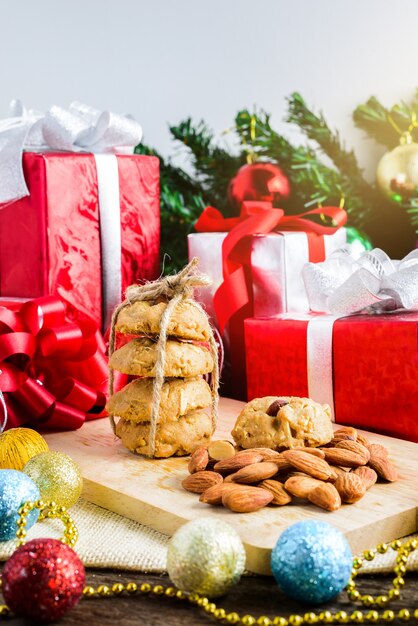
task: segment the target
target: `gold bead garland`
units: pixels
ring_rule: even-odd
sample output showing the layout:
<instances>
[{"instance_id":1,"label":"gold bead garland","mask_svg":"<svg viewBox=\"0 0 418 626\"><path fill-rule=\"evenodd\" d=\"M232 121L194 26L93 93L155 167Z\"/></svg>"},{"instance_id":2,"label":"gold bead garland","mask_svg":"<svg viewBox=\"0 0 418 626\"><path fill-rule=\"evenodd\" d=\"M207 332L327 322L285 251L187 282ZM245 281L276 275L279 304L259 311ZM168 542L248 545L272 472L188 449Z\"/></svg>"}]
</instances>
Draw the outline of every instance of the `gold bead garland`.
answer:
<instances>
[{"instance_id":1,"label":"gold bead garland","mask_svg":"<svg viewBox=\"0 0 418 626\"><path fill-rule=\"evenodd\" d=\"M40 511L38 521L42 521L46 519L58 518L62 521L65 527L63 536L60 540L73 549L78 539L79 534L75 524L64 506L60 506L53 502L46 503L41 500L33 502L27 502L21 506L18 512L19 517L16 523L18 527L16 534L18 540L17 547L23 546L26 541L26 531L25 527L27 522L27 516L32 510L37 509Z\"/></svg>"},{"instance_id":2,"label":"gold bead garland","mask_svg":"<svg viewBox=\"0 0 418 626\"><path fill-rule=\"evenodd\" d=\"M418 548L418 539L411 539L403 543L397 540L389 544L381 543L374 550L367 550L353 560L352 574L346 588L349 600L358 601L366 607L378 606L381 610L371 609L364 611L356 609L351 612L340 610L334 613L327 611L303 613L303 615L293 614L287 617L277 616L270 618L264 615L257 617L248 614L241 616L236 612L228 612L207 598L196 593L187 593L172 586L157 584L129 582L125 584L119 582L109 586L101 583L97 588L89 585L85 586L83 593L84 598L108 598L125 594L132 595L138 593L145 595L163 596L189 602L217 620L229 624L239 624L243 626L297 626L319 624L375 623L384 622L391 622L397 619L404 621L418 620L418 607L414 609L403 608L395 612L384 607L391 601L400 597L400 590L405 584L403 576L407 570L406 566L409 555ZM376 555L385 553L390 549L398 553L393 571L395 577L392 582L392 588L384 595L380 595L375 598L370 595L361 595L356 586L355 580L365 561L373 561ZM25 503L19 510L18 528L16 534L19 546L24 544L26 535L25 527L27 516L34 508L40 510L39 520L50 518L59 518L65 525L64 535L61 540L73 548L78 538L78 530L64 507L60 507L52 502L46 503L40 501ZM4 603L0 608L0 618L10 617L10 610Z\"/></svg>"}]
</instances>

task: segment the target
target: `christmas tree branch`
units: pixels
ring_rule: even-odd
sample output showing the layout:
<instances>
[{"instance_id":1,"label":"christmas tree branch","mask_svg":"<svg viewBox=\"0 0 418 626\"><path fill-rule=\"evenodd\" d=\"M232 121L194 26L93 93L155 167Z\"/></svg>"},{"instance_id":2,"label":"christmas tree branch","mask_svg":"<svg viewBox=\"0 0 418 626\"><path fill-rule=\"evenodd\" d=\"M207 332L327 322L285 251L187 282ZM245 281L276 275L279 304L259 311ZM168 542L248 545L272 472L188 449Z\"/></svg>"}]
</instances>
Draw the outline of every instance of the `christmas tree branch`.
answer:
<instances>
[{"instance_id":1,"label":"christmas tree branch","mask_svg":"<svg viewBox=\"0 0 418 626\"><path fill-rule=\"evenodd\" d=\"M404 124L398 125L400 121L397 114L388 110L373 96L364 104L358 106L353 113L353 119L356 126L365 131L369 138L371 138L390 149L394 148L399 142L399 138L402 132L406 129Z\"/></svg>"},{"instance_id":2,"label":"christmas tree branch","mask_svg":"<svg viewBox=\"0 0 418 626\"><path fill-rule=\"evenodd\" d=\"M322 112L317 115L310 110L301 96L297 93L293 93L288 100L289 110L287 121L297 124L305 133L309 139L314 141L319 145L321 149L333 162L342 175L351 179L355 184L360 193L369 195L371 191L370 186L365 180L361 169L358 165L354 152L346 150L341 141L338 131L332 132L328 126Z\"/></svg>"},{"instance_id":3,"label":"christmas tree branch","mask_svg":"<svg viewBox=\"0 0 418 626\"><path fill-rule=\"evenodd\" d=\"M169 274L180 270L183 266L188 255L187 250L187 236L192 230L195 222L204 208L206 204L203 198L201 187L193 178L182 169L173 165L170 161L166 160L154 150L143 144L141 144L135 148L135 153L156 156L160 159L160 204L161 226L161 248L168 253L164 261L164 273Z\"/></svg>"},{"instance_id":4,"label":"christmas tree branch","mask_svg":"<svg viewBox=\"0 0 418 626\"><path fill-rule=\"evenodd\" d=\"M229 210L228 203L228 185L240 166L246 162L245 154L235 156L215 144L213 133L203 121L194 125L190 117L175 126L171 126L170 131L174 139L182 143L188 150L196 179L200 184L207 202L215 206L227 214Z\"/></svg>"}]
</instances>

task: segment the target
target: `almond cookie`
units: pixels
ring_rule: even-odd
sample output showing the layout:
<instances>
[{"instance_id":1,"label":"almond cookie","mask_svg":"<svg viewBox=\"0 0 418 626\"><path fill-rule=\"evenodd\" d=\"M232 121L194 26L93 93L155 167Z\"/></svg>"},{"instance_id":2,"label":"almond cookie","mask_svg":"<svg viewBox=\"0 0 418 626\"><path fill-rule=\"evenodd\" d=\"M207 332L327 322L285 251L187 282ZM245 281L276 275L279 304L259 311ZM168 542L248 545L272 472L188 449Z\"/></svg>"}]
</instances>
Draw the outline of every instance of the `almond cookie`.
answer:
<instances>
[{"instance_id":1,"label":"almond cookie","mask_svg":"<svg viewBox=\"0 0 418 626\"><path fill-rule=\"evenodd\" d=\"M116 324L116 331L125 334L158 335L160 331L161 321L162 316L168 303L162 302L154 304L147 301L138 301L122 309L119 314ZM167 335L187 339L198 341L208 341L211 336L209 322L205 313L191 300L182 300L176 307L172 313L168 324Z\"/></svg>"},{"instance_id":2,"label":"almond cookie","mask_svg":"<svg viewBox=\"0 0 418 626\"><path fill-rule=\"evenodd\" d=\"M212 372L213 367L213 360L210 351L201 345L173 340L166 341L164 377L192 377ZM143 336L133 340L114 352L110 357L109 367L125 374L147 377L156 377L155 366L157 351L157 342Z\"/></svg>"},{"instance_id":3,"label":"almond cookie","mask_svg":"<svg viewBox=\"0 0 418 626\"><path fill-rule=\"evenodd\" d=\"M265 447L273 449L300 447L307 446L315 447L329 442L333 436L330 407L326 404L322 405L308 398L267 396L262 398L257 398L248 403L241 412L232 431L232 435L237 445L243 448Z\"/></svg>"},{"instance_id":4,"label":"almond cookie","mask_svg":"<svg viewBox=\"0 0 418 626\"><path fill-rule=\"evenodd\" d=\"M159 422L163 423L177 420L181 416L198 409L209 407L211 403L211 393L210 388L206 381L201 378L196 377L187 379L167 379L164 383L162 388L159 415ZM153 379L137 379L125 386L122 390L111 396L106 407L109 414L133 422L146 422L151 420L153 389Z\"/></svg>"},{"instance_id":5,"label":"almond cookie","mask_svg":"<svg viewBox=\"0 0 418 626\"><path fill-rule=\"evenodd\" d=\"M177 420L161 423L157 427L155 443L155 457L166 458L174 455L181 456L191 454L198 446L208 445L213 429L211 417L204 410L191 411ZM124 446L132 452L145 455L149 455L149 440L150 426L149 422L135 423L121 418L116 427L116 434L121 440Z\"/></svg>"}]
</instances>

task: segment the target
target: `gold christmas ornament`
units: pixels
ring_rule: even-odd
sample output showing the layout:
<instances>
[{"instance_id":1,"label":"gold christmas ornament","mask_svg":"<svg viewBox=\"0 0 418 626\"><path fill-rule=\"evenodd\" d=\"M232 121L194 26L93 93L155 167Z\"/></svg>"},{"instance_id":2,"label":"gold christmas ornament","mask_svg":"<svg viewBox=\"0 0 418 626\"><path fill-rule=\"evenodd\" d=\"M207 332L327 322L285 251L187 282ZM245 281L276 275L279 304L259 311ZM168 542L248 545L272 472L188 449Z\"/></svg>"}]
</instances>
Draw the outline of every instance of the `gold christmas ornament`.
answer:
<instances>
[{"instance_id":1,"label":"gold christmas ornament","mask_svg":"<svg viewBox=\"0 0 418 626\"><path fill-rule=\"evenodd\" d=\"M403 138L403 143L384 155L381 159L378 165L376 174L378 186L387 197L398 203L405 203L412 197L418 196L418 143L412 142L409 134Z\"/></svg>"},{"instance_id":2,"label":"gold christmas ornament","mask_svg":"<svg viewBox=\"0 0 418 626\"><path fill-rule=\"evenodd\" d=\"M80 470L74 460L64 453L49 451L40 454L28 461L23 470L35 483L39 489L42 500L55 502L57 505L69 508L77 501L81 494L83 482Z\"/></svg>"},{"instance_id":3,"label":"gold christmas ornament","mask_svg":"<svg viewBox=\"0 0 418 626\"><path fill-rule=\"evenodd\" d=\"M49 448L46 441L39 433L32 429L26 428L13 428L0 434L0 469L12 469L21 471L29 460L40 453L47 452Z\"/></svg>"}]
</instances>

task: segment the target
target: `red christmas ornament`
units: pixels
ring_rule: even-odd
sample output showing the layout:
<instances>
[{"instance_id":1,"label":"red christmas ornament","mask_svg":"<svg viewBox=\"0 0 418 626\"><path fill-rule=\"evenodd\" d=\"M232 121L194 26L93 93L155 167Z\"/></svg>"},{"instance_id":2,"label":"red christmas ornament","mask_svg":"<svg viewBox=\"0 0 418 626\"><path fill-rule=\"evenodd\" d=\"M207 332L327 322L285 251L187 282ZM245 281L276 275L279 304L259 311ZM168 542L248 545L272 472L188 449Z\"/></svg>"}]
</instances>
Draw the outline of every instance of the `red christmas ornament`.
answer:
<instances>
[{"instance_id":1,"label":"red christmas ornament","mask_svg":"<svg viewBox=\"0 0 418 626\"><path fill-rule=\"evenodd\" d=\"M59 619L78 602L82 594L85 583L85 572L83 564L74 550L59 540L49 539L35 539L17 549L6 563L2 573L2 589L4 598L8 606L16 615L44 623L52 622Z\"/></svg>"},{"instance_id":2,"label":"red christmas ornament","mask_svg":"<svg viewBox=\"0 0 418 626\"><path fill-rule=\"evenodd\" d=\"M238 171L236 175L230 182L228 190L229 201L239 213L243 201L254 201L258 200L272 202L273 206L277 206L281 201L289 196L290 192L290 186L289 179L278 166L272 163L256 163L242 166Z\"/></svg>"}]
</instances>

